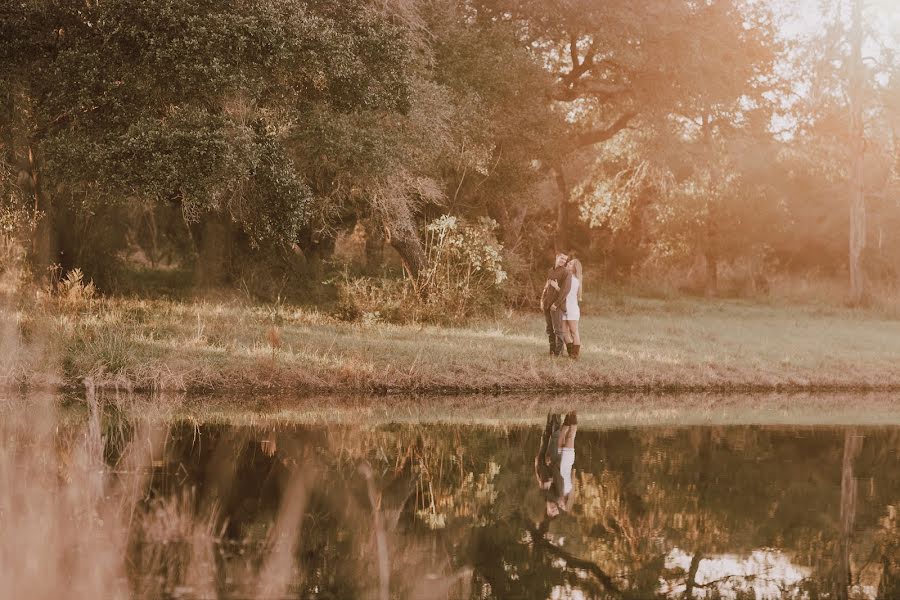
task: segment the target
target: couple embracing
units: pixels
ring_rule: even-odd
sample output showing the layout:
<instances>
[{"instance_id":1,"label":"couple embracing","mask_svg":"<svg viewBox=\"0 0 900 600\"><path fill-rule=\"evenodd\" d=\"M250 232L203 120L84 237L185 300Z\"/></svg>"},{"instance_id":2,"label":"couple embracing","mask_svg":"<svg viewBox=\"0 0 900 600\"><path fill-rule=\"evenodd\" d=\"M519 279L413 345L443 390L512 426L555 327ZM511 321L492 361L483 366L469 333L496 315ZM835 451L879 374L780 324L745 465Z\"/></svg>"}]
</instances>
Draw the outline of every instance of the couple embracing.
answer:
<instances>
[{"instance_id":1,"label":"couple embracing","mask_svg":"<svg viewBox=\"0 0 900 600\"><path fill-rule=\"evenodd\" d=\"M581 343L579 333L580 308L579 303L581 298L582 268L580 261L570 253L561 253L556 254L554 267L550 269L541 297L541 307L545 316L551 356L560 356L564 345L569 357L575 359L579 357Z\"/></svg>"}]
</instances>

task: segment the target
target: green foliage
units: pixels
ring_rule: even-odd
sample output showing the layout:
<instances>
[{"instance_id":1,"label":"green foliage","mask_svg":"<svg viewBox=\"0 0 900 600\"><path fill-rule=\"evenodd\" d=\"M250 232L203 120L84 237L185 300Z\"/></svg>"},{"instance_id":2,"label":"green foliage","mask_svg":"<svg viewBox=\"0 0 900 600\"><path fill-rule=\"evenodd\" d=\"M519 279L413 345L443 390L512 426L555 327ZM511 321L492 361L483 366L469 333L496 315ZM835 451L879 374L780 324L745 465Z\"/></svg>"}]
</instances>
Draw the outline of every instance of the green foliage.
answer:
<instances>
[{"instance_id":1,"label":"green foliage","mask_svg":"<svg viewBox=\"0 0 900 600\"><path fill-rule=\"evenodd\" d=\"M20 279L25 275L28 268L26 259L28 254L30 243L36 229L36 214L26 206L20 194L10 186L2 184L9 179L0 179L0 237L0 277L6 283L16 287Z\"/></svg>"},{"instance_id":2,"label":"green foliage","mask_svg":"<svg viewBox=\"0 0 900 600\"><path fill-rule=\"evenodd\" d=\"M490 219L481 219L475 224L467 224L452 216L446 215L431 222L427 227L427 254L429 266L420 279L419 287L426 289L449 284L473 283L477 286L499 286L508 278L502 266L502 246L497 243L494 236L498 224Z\"/></svg>"},{"instance_id":3,"label":"green foliage","mask_svg":"<svg viewBox=\"0 0 900 600\"><path fill-rule=\"evenodd\" d=\"M45 158L42 175L45 180L90 194L90 202L104 204L132 196L182 204L186 219L197 221L208 211L228 213L257 244L263 240L293 241L316 210L312 192L295 164L296 153L290 142L307 112L324 108L340 113L361 110L406 110L409 104L406 80L407 46L401 27L363 2L331 3L273 0L260 3L116 0L79 7L63 5L28 5L0 52L21 69L3 80L4 89L15 97L6 120L24 119ZM31 42L31 37L54 36L46 46Z\"/></svg>"}]
</instances>

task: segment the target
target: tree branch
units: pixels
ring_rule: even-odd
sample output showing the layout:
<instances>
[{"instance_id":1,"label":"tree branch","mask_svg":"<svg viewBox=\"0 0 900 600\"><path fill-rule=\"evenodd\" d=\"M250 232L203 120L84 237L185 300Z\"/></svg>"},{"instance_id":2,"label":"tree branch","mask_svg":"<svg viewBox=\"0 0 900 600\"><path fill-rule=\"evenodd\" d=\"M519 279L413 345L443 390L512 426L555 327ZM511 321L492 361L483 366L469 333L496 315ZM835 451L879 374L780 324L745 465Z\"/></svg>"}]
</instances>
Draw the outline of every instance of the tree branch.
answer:
<instances>
[{"instance_id":1,"label":"tree branch","mask_svg":"<svg viewBox=\"0 0 900 600\"><path fill-rule=\"evenodd\" d=\"M608 574L601 569L596 563L583 559L579 558L568 552L552 544L534 527L527 527L535 544L539 545L553 555L564 560L567 566L577 569L581 569L589 572L609 591L617 595L621 595L621 592Z\"/></svg>"},{"instance_id":2,"label":"tree branch","mask_svg":"<svg viewBox=\"0 0 900 600\"><path fill-rule=\"evenodd\" d=\"M585 132L575 137L573 147L578 148L592 145L609 140L622 130L626 128L630 122L638 113L632 111L624 113L612 123L606 127Z\"/></svg>"},{"instance_id":3,"label":"tree branch","mask_svg":"<svg viewBox=\"0 0 900 600\"><path fill-rule=\"evenodd\" d=\"M578 57L577 44L577 37L574 33L570 33L569 48L570 56L572 63L572 71L570 72L570 76L576 72L584 63L579 63Z\"/></svg>"},{"instance_id":4,"label":"tree branch","mask_svg":"<svg viewBox=\"0 0 900 600\"><path fill-rule=\"evenodd\" d=\"M614 60L608 57L595 61L597 52L596 41L591 39L590 44L584 54L583 59L579 60L578 45L578 36L572 32L569 36L568 50L572 66L569 72L559 74L558 88L553 94L553 99L563 101L571 101L583 96L609 96L625 92L628 88L623 84L610 82L610 74L621 80L622 72L622 66ZM603 80L599 78L598 68L605 69ZM593 73L595 77L590 80L582 79L583 76Z\"/></svg>"},{"instance_id":5,"label":"tree branch","mask_svg":"<svg viewBox=\"0 0 900 600\"><path fill-rule=\"evenodd\" d=\"M558 101L572 101L581 97L590 96L601 98L608 98L616 95L626 93L629 89L627 85L592 79L574 84L569 85L563 84L554 92L552 98Z\"/></svg>"}]
</instances>

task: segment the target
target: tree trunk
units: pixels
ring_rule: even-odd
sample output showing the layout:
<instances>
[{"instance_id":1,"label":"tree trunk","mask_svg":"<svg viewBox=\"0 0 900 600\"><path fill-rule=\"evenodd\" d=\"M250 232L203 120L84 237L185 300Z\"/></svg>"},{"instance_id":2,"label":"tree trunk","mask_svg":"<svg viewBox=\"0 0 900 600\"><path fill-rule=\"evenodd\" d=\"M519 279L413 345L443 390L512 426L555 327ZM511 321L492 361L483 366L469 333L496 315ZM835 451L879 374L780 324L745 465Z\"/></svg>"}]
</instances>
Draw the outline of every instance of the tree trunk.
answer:
<instances>
[{"instance_id":1,"label":"tree trunk","mask_svg":"<svg viewBox=\"0 0 900 600\"><path fill-rule=\"evenodd\" d=\"M855 519L857 499L857 481L854 475L854 463L862 447L862 437L852 428L845 433L842 469L840 509L840 536L838 548L837 567L834 595L838 600L847 600L851 583L850 550Z\"/></svg>"},{"instance_id":2,"label":"tree trunk","mask_svg":"<svg viewBox=\"0 0 900 600\"><path fill-rule=\"evenodd\" d=\"M562 165L558 164L553 167L554 169L557 186L560 193L557 206L557 219L555 237L556 252L559 252L568 250L569 210L569 192Z\"/></svg>"},{"instance_id":3,"label":"tree trunk","mask_svg":"<svg viewBox=\"0 0 900 600\"><path fill-rule=\"evenodd\" d=\"M520 239L524 224L525 219L528 213L528 207L524 203L518 202L504 202L499 211L502 216L499 220L502 235L501 240L505 248L512 249L516 247Z\"/></svg>"},{"instance_id":4,"label":"tree trunk","mask_svg":"<svg viewBox=\"0 0 900 600\"><path fill-rule=\"evenodd\" d=\"M712 433L708 428L701 432L701 438L698 450L698 467L696 485L697 507L699 516L696 533L698 542L690 564L687 576L684 598L690 600L694 598L694 589L696 585L696 579L700 564L703 558L703 544L706 533L705 522L702 515L708 501L709 485L711 477L710 470L712 459Z\"/></svg>"},{"instance_id":5,"label":"tree trunk","mask_svg":"<svg viewBox=\"0 0 900 600\"><path fill-rule=\"evenodd\" d=\"M694 596L693 591L696 584L696 578L699 568L700 563L702 560L702 552L697 551L692 557L687 576L684 598L687 600L692 600Z\"/></svg>"},{"instance_id":6,"label":"tree trunk","mask_svg":"<svg viewBox=\"0 0 900 600\"><path fill-rule=\"evenodd\" d=\"M426 259L422 244L409 211L406 209L389 222L386 227L390 243L400 256L407 274L415 280L425 265Z\"/></svg>"},{"instance_id":7,"label":"tree trunk","mask_svg":"<svg viewBox=\"0 0 900 600\"><path fill-rule=\"evenodd\" d=\"M718 273L717 266L718 258L714 248L708 247L705 253L706 272L705 283L705 292L706 296L711 297L717 296L718 290Z\"/></svg>"},{"instance_id":8,"label":"tree trunk","mask_svg":"<svg viewBox=\"0 0 900 600\"><path fill-rule=\"evenodd\" d=\"M205 288L222 287L228 282L231 250L231 229L228 217L217 212L206 214L200 222L191 225L190 230L198 256L195 272L195 283L198 287Z\"/></svg>"},{"instance_id":9,"label":"tree trunk","mask_svg":"<svg viewBox=\"0 0 900 600\"><path fill-rule=\"evenodd\" d=\"M365 268L367 273L372 274L378 273L382 269L384 262L384 254L385 234L383 225L374 217L370 217L364 220L365 236Z\"/></svg>"},{"instance_id":10,"label":"tree trunk","mask_svg":"<svg viewBox=\"0 0 900 600\"><path fill-rule=\"evenodd\" d=\"M862 39L862 0L854 0L852 10L851 49L851 67L849 96L850 110L850 152L850 199L849 263L850 279L850 301L854 304L860 303L864 295L863 251L866 244L866 212L862 173L864 145L864 137L862 117L862 81L863 69L861 53Z\"/></svg>"},{"instance_id":11,"label":"tree trunk","mask_svg":"<svg viewBox=\"0 0 900 600\"><path fill-rule=\"evenodd\" d=\"M13 122L13 113L15 109L13 96L11 91L7 91L0 114L0 141L3 145L3 157L9 168L14 169L16 165L15 139L15 135L12 124Z\"/></svg>"},{"instance_id":12,"label":"tree trunk","mask_svg":"<svg viewBox=\"0 0 900 600\"><path fill-rule=\"evenodd\" d=\"M35 276L41 281L47 281L50 268L54 262L55 255L54 232L54 212L50 196L43 189L39 160L35 147L29 144L28 153L28 188L33 199L33 209L35 213L40 215L32 242L32 262Z\"/></svg>"},{"instance_id":13,"label":"tree trunk","mask_svg":"<svg viewBox=\"0 0 900 600\"><path fill-rule=\"evenodd\" d=\"M706 262L705 295L709 297L715 297L718 293L718 224L717 197L709 197L707 201L705 232L705 250L704 254ZM711 133L711 117L707 109L702 116L702 133L707 156L712 156L713 152ZM714 169L710 175L714 177L715 173Z\"/></svg>"},{"instance_id":14,"label":"tree trunk","mask_svg":"<svg viewBox=\"0 0 900 600\"><path fill-rule=\"evenodd\" d=\"M706 266L705 289L705 295L708 297L716 297L718 294L718 263L719 257L718 214L716 202L719 201L715 198L710 198L707 214L706 229L706 246L704 254Z\"/></svg>"}]
</instances>

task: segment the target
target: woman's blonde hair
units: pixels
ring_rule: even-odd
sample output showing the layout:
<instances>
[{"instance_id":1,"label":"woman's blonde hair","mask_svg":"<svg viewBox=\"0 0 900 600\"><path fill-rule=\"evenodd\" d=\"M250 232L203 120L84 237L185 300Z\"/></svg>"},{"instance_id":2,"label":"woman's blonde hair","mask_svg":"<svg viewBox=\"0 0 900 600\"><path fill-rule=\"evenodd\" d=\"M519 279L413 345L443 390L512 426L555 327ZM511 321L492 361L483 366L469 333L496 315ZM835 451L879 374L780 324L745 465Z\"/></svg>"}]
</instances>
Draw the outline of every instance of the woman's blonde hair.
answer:
<instances>
[{"instance_id":1,"label":"woman's blonde hair","mask_svg":"<svg viewBox=\"0 0 900 600\"><path fill-rule=\"evenodd\" d=\"M580 260L576 258L572 258L568 263L573 265L574 273L579 282L579 286L577 298L580 303L582 301L583 289L584 285L583 278L583 269L582 264Z\"/></svg>"}]
</instances>

